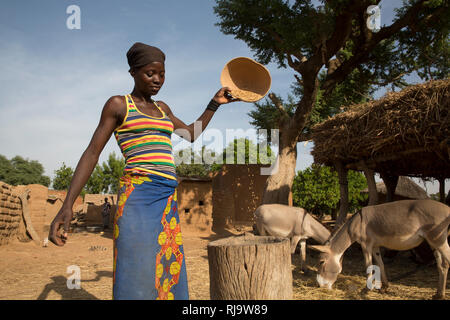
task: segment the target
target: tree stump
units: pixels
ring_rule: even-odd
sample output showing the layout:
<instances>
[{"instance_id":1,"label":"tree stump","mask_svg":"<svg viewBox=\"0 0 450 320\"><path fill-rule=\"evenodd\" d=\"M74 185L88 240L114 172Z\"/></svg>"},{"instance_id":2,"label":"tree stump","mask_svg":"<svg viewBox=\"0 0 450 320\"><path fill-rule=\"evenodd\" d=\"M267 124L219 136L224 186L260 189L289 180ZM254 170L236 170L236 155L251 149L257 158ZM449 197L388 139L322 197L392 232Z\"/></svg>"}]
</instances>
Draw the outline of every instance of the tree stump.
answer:
<instances>
[{"instance_id":1,"label":"tree stump","mask_svg":"<svg viewBox=\"0 0 450 320\"><path fill-rule=\"evenodd\" d=\"M210 299L215 300L273 300L292 299L292 278L290 244L289 239L269 236L255 236L251 234L241 235L213 241L208 244L208 254L210 278Z\"/></svg>"}]
</instances>

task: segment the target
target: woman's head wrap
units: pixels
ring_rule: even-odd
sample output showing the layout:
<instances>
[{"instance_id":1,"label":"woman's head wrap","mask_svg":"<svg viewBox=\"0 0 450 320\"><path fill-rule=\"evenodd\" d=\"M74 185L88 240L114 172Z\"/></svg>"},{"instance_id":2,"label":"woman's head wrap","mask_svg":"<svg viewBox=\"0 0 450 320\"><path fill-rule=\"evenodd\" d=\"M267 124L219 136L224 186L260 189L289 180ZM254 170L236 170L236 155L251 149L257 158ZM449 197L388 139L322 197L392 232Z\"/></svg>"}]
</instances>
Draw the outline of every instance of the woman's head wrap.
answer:
<instances>
[{"instance_id":1,"label":"woman's head wrap","mask_svg":"<svg viewBox=\"0 0 450 320\"><path fill-rule=\"evenodd\" d=\"M128 50L127 55L128 63L130 67L130 71L133 69L137 69L153 62L158 62L165 63L165 55L159 48L147 45L143 43L137 42Z\"/></svg>"}]
</instances>

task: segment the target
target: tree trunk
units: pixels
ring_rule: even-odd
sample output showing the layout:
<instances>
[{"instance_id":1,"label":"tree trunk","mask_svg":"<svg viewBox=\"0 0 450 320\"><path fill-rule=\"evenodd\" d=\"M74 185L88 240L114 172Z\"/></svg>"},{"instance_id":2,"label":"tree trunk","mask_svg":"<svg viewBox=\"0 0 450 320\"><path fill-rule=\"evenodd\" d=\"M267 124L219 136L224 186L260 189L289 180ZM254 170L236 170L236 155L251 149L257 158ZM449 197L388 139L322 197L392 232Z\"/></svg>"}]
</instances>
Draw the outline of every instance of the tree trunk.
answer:
<instances>
[{"instance_id":1,"label":"tree trunk","mask_svg":"<svg viewBox=\"0 0 450 320\"><path fill-rule=\"evenodd\" d=\"M292 278L290 244L289 239L266 236L256 236L249 234L243 236L235 236L208 243L208 253L210 280L210 299L215 300L263 300L270 299L275 300L292 299Z\"/></svg>"},{"instance_id":2,"label":"tree trunk","mask_svg":"<svg viewBox=\"0 0 450 320\"><path fill-rule=\"evenodd\" d=\"M439 188L440 202L441 202L445 204L446 202L445 185L445 178L442 178L442 177L438 179L439 181Z\"/></svg>"},{"instance_id":3,"label":"tree trunk","mask_svg":"<svg viewBox=\"0 0 450 320\"><path fill-rule=\"evenodd\" d=\"M290 195L293 182L295 176L295 172L297 153L297 143L289 131L290 120L286 115L280 120L279 127L279 153L277 157L275 168L266 181L265 187L263 195L262 204L267 204L276 203L288 205L290 204Z\"/></svg>"},{"instance_id":4,"label":"tree trunk","mask_svg":"<svg viewBox=\"0 0 450 320\"><path fill-rule=\"evenodd\" d=\"M296 109L294 116L290 117L275 95L269 93L269 97L281 113L279 124L279 154L277 158L278 164L277 169L266 181L263 197L262 204L279 203L279 204L292 205L293 202L290 196L292 186L295 175L295 170L297 158L297 143L312 110L315 104L317 92L319 85L317 74L319 69L315 70L309 70L302 75L305 79L304 94Z\"/></svg>"},{"instance_id":5,"label":"tree trunk","mask_svg":"<svg viewBox=\"0 0 450 320\"><path fill-rule=\"evenodd\" d=\"M366 164L363 162L361 166L362 171L363 170L368 186L369 194L369 198L368 205L376 205L379 203L378 192L376 186L376 184L374 174L374 170L368 168Z\"/></svg>"},{"instance_id":6,"label":"tree trunk","mask_svg":"<svg viewBox=\"0 0 450 320\"><path fill-rule=\"evenodd\" d=\"M394 199L395 191L398 183L399 177L398 175L393 175L385 173L380 171L380 174L382 178L386 188L386 198L385 202L392 202Z\"/></svg>"},{"instance_id":7,"label":"tree trunk","mask_svg":"<svg viewBox=\"0 0 450 320\"><path fill-rule=\"evenodd\" d=\"M296 146L292 147L285 146L280 152L277 158L278 163L273 173L268 178L266 181L265 187L263 195L262 204L279 203L279 204L292 205L292 200L290 201L290 195L293 182L295 175L295 170L297 153Z\"/></svg>"},{"instance_id":8,"label":"tree trunk","mask_svg":"<svg viewBox=\"0 0 450 320\"><path fill-rule=\"evenodd\" d=\"M336 230L342 225L346 222L346 220L349 208L348 191L348 181L347 174L348 170L347 170L342 162L339 161L335 163L335 167L338 173L340 189L340 209L339 214L337 218L334 231Z\"/></svg>"}]
</instances>

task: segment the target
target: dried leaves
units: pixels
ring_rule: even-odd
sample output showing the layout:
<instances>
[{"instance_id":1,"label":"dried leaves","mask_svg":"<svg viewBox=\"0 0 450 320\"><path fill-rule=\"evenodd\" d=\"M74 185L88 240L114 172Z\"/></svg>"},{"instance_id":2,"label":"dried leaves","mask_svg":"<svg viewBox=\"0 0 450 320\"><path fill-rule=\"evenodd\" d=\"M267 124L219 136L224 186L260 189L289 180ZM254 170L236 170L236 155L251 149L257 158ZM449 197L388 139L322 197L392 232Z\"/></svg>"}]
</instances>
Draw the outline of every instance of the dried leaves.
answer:
<instances>
[{"instance_id":1,"label":"dried leaves","mask_svg":"<svg viewBox=\"0 0 450 320\"><path fill-rule=\"evenodd\" d=\"M390 155L400 152L421 148L427 151L440 154L447 153L450 145L450 115L449 110L450 90L450 79L433 81L409 87L400 92L389 93L381 99L358 105L350 106L346 112L340 114L313 127L313 138L315 146L312 153L316 162L330 164L339 158L347 163L383 155Z\"/></svg>"}]
</instances>

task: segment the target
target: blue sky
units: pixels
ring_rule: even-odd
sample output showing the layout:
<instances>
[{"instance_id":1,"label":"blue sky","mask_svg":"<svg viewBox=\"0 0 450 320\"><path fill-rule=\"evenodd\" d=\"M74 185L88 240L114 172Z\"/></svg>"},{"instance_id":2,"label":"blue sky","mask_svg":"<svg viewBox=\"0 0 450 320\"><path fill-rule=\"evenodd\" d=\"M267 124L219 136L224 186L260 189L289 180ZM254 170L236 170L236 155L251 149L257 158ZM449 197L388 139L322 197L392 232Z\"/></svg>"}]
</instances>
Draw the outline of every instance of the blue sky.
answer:
<instances>
[{"instance_id":1,"label":"blue sky","mask_svg":"<svg viewBox=\"0 0 450 320\"><path fill-rule=\"evenodd\" d=\"M166 53L166 82L156 98L165 101L177 116L188 124L196 120L220 86L220 73L226 62L235 57L241 56L254 57L244 42L222 34L215 24L218 20L213 12L214 0L123 1L115 0L78 1L46 0L42 1L5 1L1 3L0 18L0 123L0 141L1 153L9 159L17 155L42 162L48 175L54 177L54 171L64 162L69 166L75 167L82 153L86 148L97 125L103 105L110 96L130 93L133 87L133 81L127 71L126 51L135 42L139 41L160 47ZM238 102L222 106L207 127L220 130L225 135L225 129L250 129L248 113L254 106L249 103ZM278 69L273 63L268 68L272 76L272 91L286 97L294 78L291 69ZM66 8L73 3L81 8L81 30L69 30L66 26L67 15ZM304 147L302 142L298 147L297 169L302 169L313 163L310 155L311 143ZM382 24L391 22L392 16L392 7L401 2L397 1L382 1ZM113 136L101 154L99 162L105 161L110 152L120 153ZM180 148L179 140L174 139L174 144Z\"/></svg>"}]
</instances>

